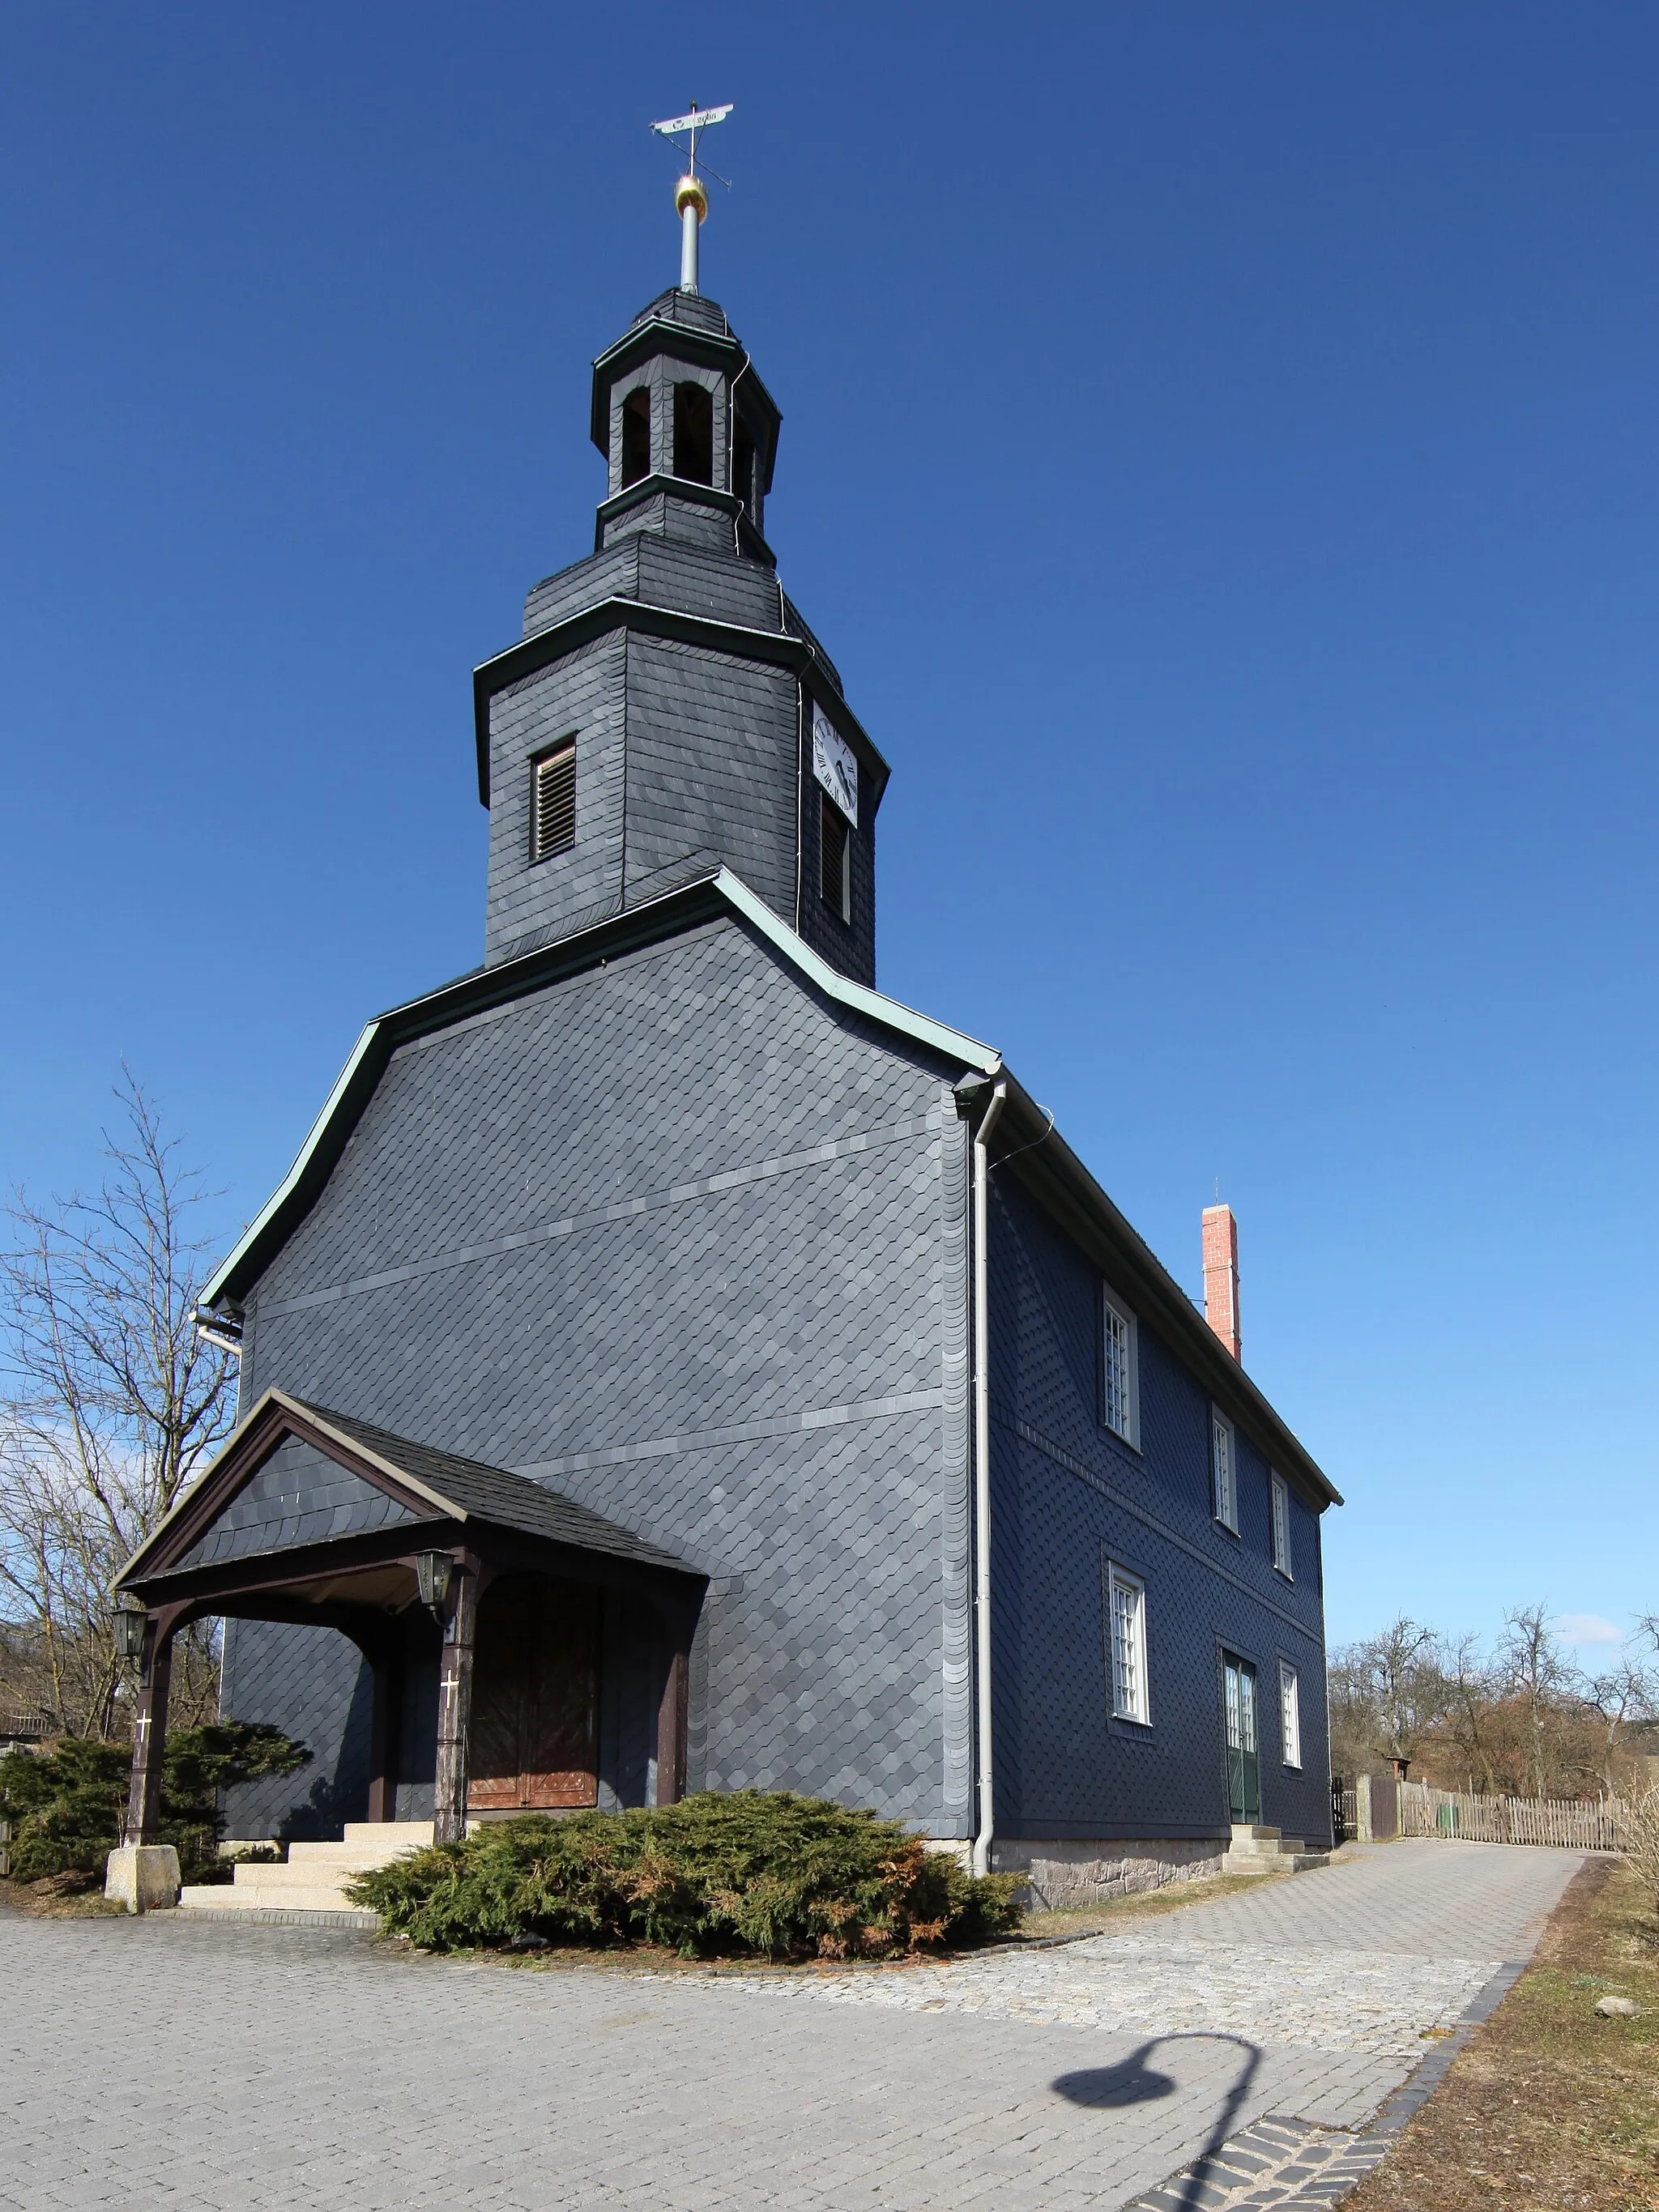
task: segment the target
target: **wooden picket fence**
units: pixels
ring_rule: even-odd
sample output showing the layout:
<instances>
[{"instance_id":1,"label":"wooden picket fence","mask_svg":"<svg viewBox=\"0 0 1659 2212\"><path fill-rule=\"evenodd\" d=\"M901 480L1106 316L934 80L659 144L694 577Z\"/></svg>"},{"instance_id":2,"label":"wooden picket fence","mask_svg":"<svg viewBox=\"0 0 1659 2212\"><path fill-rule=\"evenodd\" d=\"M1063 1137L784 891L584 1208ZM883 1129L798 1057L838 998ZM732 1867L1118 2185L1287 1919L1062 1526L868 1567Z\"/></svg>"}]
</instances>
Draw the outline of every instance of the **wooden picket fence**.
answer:
<instances>
[{"instance_id":1,"label":"wooden picket fence","mask_svg":"<svg viewBox=\"0 0 1659 2212\"><path fill-rule=\"evenodd\" d=\"M1407 1780L1400 1784L1400 1832L1403 1836L1436 1837L1506 1844L1542 1845L1586 1850L1616 1851L1620 1847L1615 1814L1610 1802L1537 1800L1448 1791Z\"/></svg>"}]
</instances>

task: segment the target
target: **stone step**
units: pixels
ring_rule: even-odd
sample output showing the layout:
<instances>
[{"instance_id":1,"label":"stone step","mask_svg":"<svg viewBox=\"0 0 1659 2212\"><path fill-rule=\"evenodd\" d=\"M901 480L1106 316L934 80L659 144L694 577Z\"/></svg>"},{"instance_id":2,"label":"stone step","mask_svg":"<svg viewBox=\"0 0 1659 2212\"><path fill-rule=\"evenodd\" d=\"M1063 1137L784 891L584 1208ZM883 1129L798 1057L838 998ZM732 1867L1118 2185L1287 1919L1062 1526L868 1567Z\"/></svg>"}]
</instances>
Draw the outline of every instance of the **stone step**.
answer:
<instances>
[{"instance_id":1,"label":"stone step","mask_svg":"<svg viewBox=\"0 0 1659 2212\"><path fill-rule=\"evenodd\" d=\"M281 1905L251 1904L229 1886L188 1886L182 1891L179 1910L186 1914L203 1914L225 1921L298 1926L343 1927L372 1932L379 1929L378 1917L371 1911L343 1905L299 1908L285 1899Z\"/></svg>"},{"instance_id":2,"label":"stone step","mask_svg":"<svg viewBox=\"0 0 1659 2212\"><path fill-rule=\"evenodd\" d=\"M1328 1865L1331 1854L1325 1851L1309 1851L1300 1838L1290 1838L1271 1845L1259 1841L1253 1845L1234 1846L1221 1857L1221 1870L1226 1874L1266 1875L1279 1872L1298 1872Z\"/></svg>"},{"instance_id":3,"label":"stone step","mask_svg":"<svg viewBox=\"0 0 1659 2212\"><path fill-rule=\"evenodd\" d=\"M202 1911L230 1911L251 1908L279 1909L287 1911L313 1911L335 1913L356 1910L335 1886L320 1882L285 1884L238 1881L227 1885L186 1886L180 1893L180 1905ZM283 1871L279 1868L263 1869L266 1875Z\"/></svg>"},{"instance_id":4,"label":"stone step","mask_svg":"<svg viewBox=\"0 0 1659 2212\"><path fill-rule=\"evenodd\" d=\"M232 1887L238 1889L258 1887L291 1889L320 1887L337 1888L357 1872L374 1870L369 1866L295 1864L250 1863L244 1861L235 1866Z\"/></svg>"},{"instance_id":5,"label":"stone step","mask_svg":"<svg viewBox=\"0 0 1659 2212\"><path fill-rule=\"evenodd\" d=\"M346 1823L343 1841L350 1846L386 1845L394 1850L430 1847L434 1841L434 1823L427 1820Z\"/></svg>"},{"instance_id":6,"label":"stone step","mask_svg":"<svg viewBox=\"0 0 1659 2212\"><path fill-rule=\"evenodd\" d=\"M350 1842L297 1842L289 1845L287 1865L351 1870L382 1866L420 1846L396 1841L379 1845Z\"/></svg>"},{"instance_id":7,"label":"stone step","mask_svg":"<svg viewBox=\"0 0 1659 2212\"><path fill-rule=\"evenodd\" d=\"M342 1840L298 1841L289 1846L287 1862L237 1861L230 1884L191 1886L181 1893L182 1909L286 1923L375 1927L379 1923L374 1914L355 1905L344 1894L343 1885L356 1875L377 1869L410 1850L431 1847L434 1825L429 1821L346 1823Z\"/></svg>"},{"instance_id":8,"label":"stone step","mask_svg":"<svg viewBox=\"0 0 1659 2212\"><path fill-rule=\"evenodd\" d=\"M1276 1826L1256 1824L1244 1824L1234 1823L1231 1828L1234 1844L1252 1840L1269 1841L1279 1838L1282 1832Z\"/></svg>"}]
</instances>

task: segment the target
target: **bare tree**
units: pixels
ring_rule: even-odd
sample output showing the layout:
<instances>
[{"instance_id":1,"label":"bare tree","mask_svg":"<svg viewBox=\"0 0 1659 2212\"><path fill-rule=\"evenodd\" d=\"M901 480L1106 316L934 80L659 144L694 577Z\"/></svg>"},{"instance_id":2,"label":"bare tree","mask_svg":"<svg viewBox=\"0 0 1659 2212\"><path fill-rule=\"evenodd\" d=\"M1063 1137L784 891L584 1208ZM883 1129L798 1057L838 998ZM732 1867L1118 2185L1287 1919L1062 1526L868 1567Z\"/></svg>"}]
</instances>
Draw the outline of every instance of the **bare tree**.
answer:
<instances>
[{"instance_id":1,"label":"bare tree","mask_svg":"<svg viewBox=\"0 0 1659 2212\"><path fill-rule=\"evenodd\" d=\"M1510 1692L1522 1706L1527 1737L1527 1780L1530 1795L1547 1796L1552 1766L1549 1740L1552 1723L1565 1707L1576 1702L1579 1679L1562 1656L1550 1627L1548 1607L1543 1602L1511 1609L1505 1615L1505 1629L1498 1660L1507 1679Z\"/></svg>"},{"instance_id":2,"label":"bare tree","mask_svg":"<svg viewBox=\"0 0 1659 2212\"><path fill-rule=\"evenodd\" d=\"M8 1210L12 1242L0 1259L0 1622L15 1632L0 1640L0 1666L18 1648L33 1653L33 1682L61 1730L81 1735L108 1735L116 1724L120 1673L111 1624L112 1584L120 1566L170 1508L234 1420L234 1361L197 1334L193 1316L208 1274L208 1245L191 1233L200 1179L178 1165L176 1140L164 1138L158 1112L125 1069L116 1094L125 1126L105 1139L106 1170L99 1194L39 1207L20 1195ZM200 1635L173 1679L185 1711L216 1695L208 1639Z\"/></svg>"},{"instance_id":3,"label":"bare tree","mask_svg":"<svg viewBox=\"0 0 1659 2212\"><path fill-rule=\"evenodd\" d=\"M1449 1729L1473 1788L1477 1779L1483 1792L1494 1787L1495 1771L1491 1742L1492 1710L1498 1694L1492 1669L1476 1636L1466 1633L1448 1649L1444 1665L1449 1696Z\"/></svg>"},{"instance_id":4,"label":"bare tree","mask_svg":"<svg viewBox=\"0 0 1659 2212\"><path fill-rule=\"evenodd\" d=\"M1620 1790L1619 1756L1626 1732L1651 1723L1659 1715L1659 1675L1626 1651L1609 1669L1590 1680L1586 1702L1599 1721L1601 1740L1603 1778L1607 1795L1615 1796Z\"/></svg>"},{"instance_id":5,"label":"bare tree","mask_svg":"<svg viewBox=\"0 0 1659 2212\"><path fill-rule=\"evenodd\" d=\"M1450 1703L1449 1688L1441 1663L1439 1643L1433 1632L1402 1615L1381 1634L1333 1653L1328 1674L1334 1756L1340 1770L1348 1764L1357 1771L1376 1757L1410 1762L1444 1717Z\"/></svg>"},{"instance_id":6,"label":"bare tree","mask_svg":"<svg viewBox=\"0 0 1659 2212\"><path fill-rule=\"evenodd\" d=\"M1328 1680L1334 1761L1358 1771L1375 1757L1410 1759L1425 1778L1446 1787L1544 1796L1628 1794L1643 1735L1659 1723L1659 1614L1640 1624L1628 1648L1591 1682L1565 1658L1550 1629L1544 1605L1510 1609L1499 1647L1491 1652L1474 1634L1443 1639L1402 1616L1378 1637L1331 1653ZM1655 1662L1648 1662L1638 1639L1653 1646Z\"/></svg>"},{"instance_id":7,"label":"bare tree","mask_svg":"<svg viewBox=\"0 0 1659 2212\"><path fill-rule=\"evenodd\" d=\"M1446 1685L1434 1633L1402 1615L1366 1647L1373 1683L1377 1721L1377 1752L1384 1757L1408 1761L1416 1756L1421 1740L1446 1711Z\"/></svg>"}]
</instances>

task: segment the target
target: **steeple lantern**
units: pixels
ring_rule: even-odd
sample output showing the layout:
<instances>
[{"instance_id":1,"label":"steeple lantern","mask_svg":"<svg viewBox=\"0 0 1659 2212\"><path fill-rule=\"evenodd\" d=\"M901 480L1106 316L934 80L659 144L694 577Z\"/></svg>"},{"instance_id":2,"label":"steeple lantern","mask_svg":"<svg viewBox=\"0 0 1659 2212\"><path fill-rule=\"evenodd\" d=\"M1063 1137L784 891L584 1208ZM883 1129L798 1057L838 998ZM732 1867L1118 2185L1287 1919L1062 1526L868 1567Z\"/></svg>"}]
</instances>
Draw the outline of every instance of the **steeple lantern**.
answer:
<instances>
[{"instance_id":1,"label":"steeple lantern","mask_svg":"<svg viewBox=\"0 0 1659 2212\"><path fill-rule=\"evenodd\" d=\"M607 490L599 513L596 551L641 528L705 548L775 565L763 533L764 501L771 483L781 416L717 304L702 296L675 289L652 302L594 365L591 434L607 463Z\"/></svg>"}]
</instances>

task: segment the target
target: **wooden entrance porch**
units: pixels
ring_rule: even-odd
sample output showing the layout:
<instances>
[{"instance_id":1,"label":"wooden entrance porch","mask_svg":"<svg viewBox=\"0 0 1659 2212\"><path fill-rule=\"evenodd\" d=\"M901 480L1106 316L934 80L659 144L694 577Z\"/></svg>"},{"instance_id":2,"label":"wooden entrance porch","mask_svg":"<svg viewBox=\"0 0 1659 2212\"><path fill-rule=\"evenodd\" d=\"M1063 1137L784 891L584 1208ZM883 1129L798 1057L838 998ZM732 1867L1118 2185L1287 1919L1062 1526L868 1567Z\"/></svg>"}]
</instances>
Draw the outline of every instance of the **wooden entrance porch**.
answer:
<instances>
[{"instance_id":1,"label":"wooden entrance porch","mask_svg":"<svg viewBox=\"0 0 1659 2212\"><path fill-rule=\"evenodd\" d=\"M632 1696L650 1699L647 1802L671 1803L684 1790L688 1659L705 1579L688 1564L526 1478L419 1444L273 1391L263 1397L202 1480L128 1565L121 1578L122 1603L144 1617L134 1751L125 1842L156 1838L173 1638L189 1621L205 1616L332 1627L357 1646L373 1674L368 1823L396 1821L399 1777L430 1752L434 1839L459 1841L473 1819L598 1803L605 1654L626 1654ZM410 1672L437 1663L435 1741L413 1748L406 1741Z\"/></svg>"}]
</instances>

